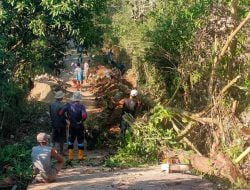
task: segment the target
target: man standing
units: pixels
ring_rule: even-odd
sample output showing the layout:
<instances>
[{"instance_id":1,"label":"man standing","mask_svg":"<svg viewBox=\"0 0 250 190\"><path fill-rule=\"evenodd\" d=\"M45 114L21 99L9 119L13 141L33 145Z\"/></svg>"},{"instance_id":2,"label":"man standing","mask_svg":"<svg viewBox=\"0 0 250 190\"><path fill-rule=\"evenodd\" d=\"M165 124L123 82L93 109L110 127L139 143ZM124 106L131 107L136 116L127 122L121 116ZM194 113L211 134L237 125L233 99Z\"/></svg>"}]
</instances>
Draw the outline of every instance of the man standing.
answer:
<instances>
[{"instance_id":1,"label":"man standing","mask_svg":"<svg viewBox=\"0 0 250 190\"><path fill-rule=\"evenodd\" d=\"M55 102L51 103L49 109L52 125L52 139L55 147L63 156L63 146L66 139L66 120L64 116L65 115L59 115L59 111L63 108L64 104L62 102L64 95L65 94L61 91L57 91L56 93L55 91Z\"/></svg>"},{"instance_id":2,"label":"man standing","mask_svg":"<svg viewBox=\"0 0 250 190\"><path fill-rule=\"evenodd\" d=\"M38 182L51 182L55 181L56 177L56 176L61 169L64 163L64 160L62 156L58 153L56 149L49 146L48 145L48 141L49 137L50 136L45 133L38 133L37 138L38 146L34 146L32 149L32 154L31 154L33 166L33 176L35 181ZM51 158L56 160L57 161L54 167L51 166Z\"/></svg>"},{"instance_id":3,"label":"man standing","mask_svg":"<svg viewBox=\"0 0 250 190\"><path fill-rule=\"evenodd\" d=\"M137 99L138 91L136 89L132 89L134 90L131 90L129 98L125 98L119 101L120 102L115 102L112 98L112 102L117 105L122 105L122 113L120 125L121 134L124 138L125 137L126 131L129 126L128 124L124 119L125 114L131 114L134 118L136 113L136 112L139 106L139 101Z\"/></svg>"},{"instance_id":4,"label":"man standing","mask_svg":"<svg viewBox=\"0 0 250 190\"><path fill-rule=\"evenodd\" d=\"M78 63L76 68L75 69L74 74L76 78L77 82L77 89L79 89L81 84L83 74L81 73L83 72L81 66L80 68L80 63Z\"/></svg>"},{"instance_id":5,"label":"man standing","mask_svg":"<svg viewBox=\"0 0 250 190\"><path fill-rule=\"evenodd\" d=\"M89 75L89 69L90 59L84 63L84 74L85 80L85 84L87 84Z\"/></svg>"},{"instance_id":6,"label":"man standing","mask_svg":"<svg viewBox=\"0 0 250 190\"><path fill-rule=\"evenodd\" d=\"M82 98L80 91L75 91L71 99L72 102L67 104L59 113L60 115L64 115L66 113L67 116L70 123L69 128L68 150L68 158L70 161L73 160L74 155L73 154L74 142L77 137L78 149L78 160L83 160L84 158L84 128L83 121L85 121L87 117L87 113L84 104L83 106L80 102Z\"/></svg>"}]
</instances>

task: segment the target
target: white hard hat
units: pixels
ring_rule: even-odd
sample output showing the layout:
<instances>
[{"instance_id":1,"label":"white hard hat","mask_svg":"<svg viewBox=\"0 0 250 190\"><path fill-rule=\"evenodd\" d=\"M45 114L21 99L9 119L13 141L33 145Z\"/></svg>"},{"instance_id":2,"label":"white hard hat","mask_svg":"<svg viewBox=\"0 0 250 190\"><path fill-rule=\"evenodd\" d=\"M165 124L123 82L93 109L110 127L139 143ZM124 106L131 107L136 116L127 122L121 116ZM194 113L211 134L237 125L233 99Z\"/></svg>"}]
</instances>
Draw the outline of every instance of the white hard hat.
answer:
<instances>
[{"instance_id":1,"label":"white hard hat","mask_svg":"<svg viewBox=\"0 0 250 190\"><path fill-rule=\"evenodd\" d=\"M138 95L138 91L136 89L132 89L134 90L131 90L130 94L133 98L134 97Z\"/></svg>"}]
</instances>

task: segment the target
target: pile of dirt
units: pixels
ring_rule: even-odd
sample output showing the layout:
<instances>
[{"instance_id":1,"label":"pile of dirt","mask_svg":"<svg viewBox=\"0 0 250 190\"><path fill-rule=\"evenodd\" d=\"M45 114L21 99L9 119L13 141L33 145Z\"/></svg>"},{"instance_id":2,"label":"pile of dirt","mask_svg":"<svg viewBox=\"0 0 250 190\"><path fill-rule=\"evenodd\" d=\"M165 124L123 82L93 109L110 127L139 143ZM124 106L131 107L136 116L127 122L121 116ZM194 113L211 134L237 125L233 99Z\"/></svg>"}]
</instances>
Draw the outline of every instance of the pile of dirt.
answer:
<instances>
[{"instance_id":1,"label":"pile of dirt","mask_svg":"<svg viewBox=\"0 0 250 190\"><path fill-rule=\"evenodd\" d=\"M41 82L36 82L34 83L34 87L31 91L28 97L28 100L34 100L43 102L48 103L50 103L52 101L54 96L52 91L51 86L49 83Z\"/></svg>"},{"instance_id":2,"label":"pile of dirt","mask_svg":"<svg viewBox=\"0 0 250 190\"><path fill-rule=\"evenodd\" d=\"M102 111L96 114L91 115L90 121L85 122L88 130L88 135L92 138L87 140L91 141L94 139L103 139L105 144L109 147L112 140L116 139L119 133L119 124L120 122L122 109L121 106L116 106L112 103L111 98L115 101L119 101L123 98L128 97L131 89L133 88L133 84L128 81L125 76L121 76L119 72L115 69L111 69L103 65L99 65L91 68L91 72L90 79L90 88L88 89L96 98L97 107L102 108ZM97 127L93 128L93 123L97 123Z\"/></svg>"}]
</instances>

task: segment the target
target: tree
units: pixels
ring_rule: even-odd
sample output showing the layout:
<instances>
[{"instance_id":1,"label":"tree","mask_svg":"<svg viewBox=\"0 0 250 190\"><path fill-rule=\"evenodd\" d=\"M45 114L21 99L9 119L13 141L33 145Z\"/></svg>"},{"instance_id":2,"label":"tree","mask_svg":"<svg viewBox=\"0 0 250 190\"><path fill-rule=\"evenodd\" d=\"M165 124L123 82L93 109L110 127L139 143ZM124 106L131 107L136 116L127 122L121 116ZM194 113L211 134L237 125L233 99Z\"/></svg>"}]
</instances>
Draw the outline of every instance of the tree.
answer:
<instances>
[{"instance_id":1,"label":"tree","mask_svg":"<svg viewBox=\"0 0 250 190\"><path fill-rule=\"evenodd\" d=\"M36 1L24 0L7 0L0 3L0 28L1 32L0 39L0 76L2 80L0 82L1 112L0 119L2 127L5 120L7 110L12 111L13 107L17 106L17 102L21 102L27 93L28 78L33 77L37 74L44 72L52 72L55 63L62 59L67 47L67 40L74 39L80 44L84 44L88 46L100 43L102 35L101 17L105 10L106 0L73 1L69 0L65 1L60 1L40 0Z\"/></svg>"}]
</instances>

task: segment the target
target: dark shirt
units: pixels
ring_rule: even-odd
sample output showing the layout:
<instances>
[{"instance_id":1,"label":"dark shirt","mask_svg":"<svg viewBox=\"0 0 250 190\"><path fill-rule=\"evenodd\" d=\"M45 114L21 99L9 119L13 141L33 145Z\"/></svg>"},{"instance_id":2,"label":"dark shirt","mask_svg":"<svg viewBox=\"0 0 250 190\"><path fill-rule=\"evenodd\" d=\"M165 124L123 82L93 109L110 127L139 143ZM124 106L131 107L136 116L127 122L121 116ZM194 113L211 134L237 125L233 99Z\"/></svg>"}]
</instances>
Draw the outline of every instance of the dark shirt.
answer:
<instances>
[{"instance_id":1,"label":"dark shirt","mask_svg":"<svg viewBox=\"0 0 250 190\"><path fill-rule=\"evenodd\" d=\"M62 108L59 114L62 115L66 112L68 118L70 122L70 127L79 128L83 126L82 123L82 121L86 120L87 116L87 112L86 111L85 106L77 102L73 102L66 104L66 105L63 109Z\"/></svg>"},{"instance_id":2,"label":"dark shirt","mask_svg":"<svg viewBox=\"0 0 250 190\"><path fill-rule=\"evenodd\" d=\"M50 114L52 125L53 128L62 128L64 127L66 123L64 115L59 115L59 111L63 108L64 104L60 103L62 102L56 101L52 103L49 108Z\"/></svg>"}]
</instances>

